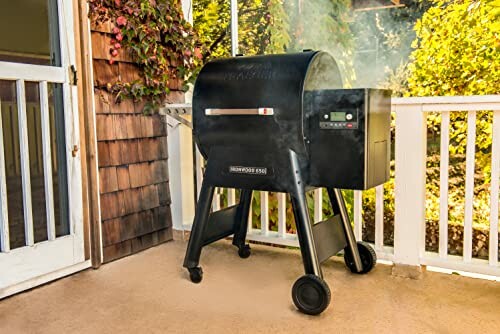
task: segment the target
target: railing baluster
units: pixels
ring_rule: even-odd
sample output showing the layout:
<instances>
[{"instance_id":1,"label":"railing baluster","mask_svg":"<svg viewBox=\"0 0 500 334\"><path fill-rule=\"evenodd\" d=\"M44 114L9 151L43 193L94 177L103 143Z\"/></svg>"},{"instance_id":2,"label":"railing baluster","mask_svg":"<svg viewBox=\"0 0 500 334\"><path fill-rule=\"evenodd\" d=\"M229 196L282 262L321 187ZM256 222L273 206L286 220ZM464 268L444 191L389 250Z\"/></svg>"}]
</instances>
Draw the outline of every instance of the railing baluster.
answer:
<instances>
[{"instance_id":1,"label":"railing baluster","mask_svg":"<svg viewBox=\"0 0 500 334\"><path fill-rule=\"evenodd\" d=\"M498 247L499 239L498 241L499 205L500 158L500 110L493 111L492 148L491 182L490 205L490 217L489 252L489 265L496 266L498 262Z\"/></svg>"},{"instance_id":2,"label":"railing baluster","mask_svg":"<svg viewBox=\"0 0 500 334\"><path fill-rule=\"evenodd\" d=\"M379 251L383 249L384 235L384 225L383 227L384 219L384 190L383 185L376 186L376 195L375 199L376 203L375 212L375 249Z\"/></svg>"},{"instance_id":3,"label":"railing baluster","mask_svg":"<svg viewBox=\"0 0 500 334\"><path fill-rule=\"evenodd\" d=\"M449 176L449 137L450 115L450 111L443 111L441 115L442 119L441 126L440 151L440 205L439 228L439 256L444 259L447 257L448 251L448 198Z\"/></svg>"},{"instance_id":4,"label":"railing baluster","mask_svg":"<svg viewBox=\"0 0 500 334\"><path fill-rule=\"evenodd\" d=\"M261 234L263 235L267 235L269 230L269 217L268 192L266 191L262 191L260 192L261 208Z\"/></svg>"},{"instance_id":5,"label":"railing baluster","mask_svg":"<svg viewBox=\"0 0 500 334\"><path fill-rule=\"evenodd\" d=\"M253 195L252 193L252 198L251 202L250 207L248 218L247 234L250 235L253 233L253 225L252 227L253 219L253 208L252 210L253 204Z\"/></svg>"},{"instance_id":6,"label":"railing baluster","mask_svg":"<svg viewBox=\"0 0 500 334\"><path fill-rule=\"evenodd\" d=\"M362 239L362 191L355 190L354 193L354 233L356 240L361 241Z\"/></svg>"},{"instance_id":7,"label":"railing baluster","mask_svg":"<svg viewBox=\"0 0 500 334\"><path fill-rule=\"evenodd\" d=\"M6 185L6 175L5 156L3 136L2 111L2 105L0 99L0 252L8 252L10 249L9 231L8 218L7 192Z\"/></svg>"},{"instance_id":8,"label":"railing baluster","mask_svg":"<svg viewBox=\"0 0 500 334\"><path fill-rule=\"evenodd\" d=\"M228 188L227 190L228 202L228 206L232 206L236 204L236 192L234 188Z\"/></svg>"},{"instance_id":9,"label":"railing baluster","mask_svg":"<svg viewBox=\"0 0 500 334\"><path fill-rule=\"evenodd\" d=\"M314 190L314 223L319 222L322 220L323 212L322 214L323 205L322 192L322 188L319 188Z\"/></svg>"},{"instance_id":10,"label":"railing baluster","mask_svg":"<svg viewBox=\"0 0 500 334\"><path fill-rule=\"evenodd\" d=\"M196 198L199 198L199 196L201 189L203 178L203 170L202 166L204 161L202 156L197 147L196 148L196 155L195 153L196 159L195 163L196 173L196 182L197 182L196 186L197 194Z\"/></svg>"},{"instance_id":11,"label":"railing baluster","mask_svg":"<svg viewBox=\"0 0 500 334\"><path fill-rule=\"evenodd\" d=\"M214 212L220 210L220 188L216 188L214 194L213 202L212 205L212 209Z\"/></svg>"},{"instance_id":12,"label":"railing baluster","mask_svg":"<svg viewBox=\"0 0 500 334\"><path fill-rule=\"evenodd\" d=\"M24 218L25 224L25 237L27 246L32 246L34 243L33 219L32 212L32 203L31 188L30 171L29 154L28 129L26 108L25 87L24 80L17 80L16 83L19 130L20 154L22 179L23 197Z\"/></svg>"},{"instance_id":13,"label":"railing baluster","mask_svg":"<svg viewBox=\"0 0 500 334\"><path fill-rule=\"evenodd\" d=\"M473 209L474 177L475 155L476 125L476 111L468 111L467 132L466 162L465 198L464 232L463 249L463 260L466 262L470 262L472 258L472 231Z\"/></svg>"},{"instance_id":14,"label":"railing baluster","mask_svg":"<svg viewBox=\"0 0 500 334\"><path fill-rule=\"evenodd\" d=\"M286 235L286 194L284 193L277 193L278 201L278 236L283 239Z\"/></svg>"},{"instance_id":15,"label":"railing baluster","mask_svg":"<svg viewBox=\"0 0 500 334\"><path fill-rule=\"evenodd\" d=\"M48 97L48 91L47 82L44 81L39 83L40 99L40 106L42 138L43 158L42 157L44 176L45 194L47 221L47 231L49 240L54 240L56 237L55 223L54 202L53 190L52 173L51 145L50 126L50 119Z\"/></svg>"}]
</instances>

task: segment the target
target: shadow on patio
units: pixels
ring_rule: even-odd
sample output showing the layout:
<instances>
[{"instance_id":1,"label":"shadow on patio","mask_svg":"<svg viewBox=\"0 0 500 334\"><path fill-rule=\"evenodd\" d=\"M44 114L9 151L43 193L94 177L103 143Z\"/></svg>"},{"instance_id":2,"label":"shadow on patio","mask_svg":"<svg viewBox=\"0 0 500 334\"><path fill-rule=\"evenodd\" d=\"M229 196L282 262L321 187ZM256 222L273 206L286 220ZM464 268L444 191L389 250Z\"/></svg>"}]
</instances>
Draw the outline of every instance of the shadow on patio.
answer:
<instances>
[{"instance_id":1,"label":"shadow on patio","mask_svg":"<svg viewBox=\"0 0 500 334\"><path fill-rule=\"evenodd\" d=\"M202 263L205 273L203 283L196 285L190 282L182 264L186 243L176 241L159 246L102 267L98 271L89 270L10 298L0 302L0 333L134 332L183 333L209 332L218 333L250 332L255 333L281 332L292 333L298 332L317 333L337 332L438 333L497 333L500 326L500 283L451 275L427 272L422 280L410 280L391 276L389 266L379 264L374 271L365 276L352 275L345 268L340 257L327 261L323 267L325 278L332 290L332 303L324 313L317 317L306 316L295 310L290 297L291 286L302 273L302 265L299 251L254 245L252 256L245 260L238 258L235 248L225 241L206 247L202 256Z\"/></svg>"}]
</instances>

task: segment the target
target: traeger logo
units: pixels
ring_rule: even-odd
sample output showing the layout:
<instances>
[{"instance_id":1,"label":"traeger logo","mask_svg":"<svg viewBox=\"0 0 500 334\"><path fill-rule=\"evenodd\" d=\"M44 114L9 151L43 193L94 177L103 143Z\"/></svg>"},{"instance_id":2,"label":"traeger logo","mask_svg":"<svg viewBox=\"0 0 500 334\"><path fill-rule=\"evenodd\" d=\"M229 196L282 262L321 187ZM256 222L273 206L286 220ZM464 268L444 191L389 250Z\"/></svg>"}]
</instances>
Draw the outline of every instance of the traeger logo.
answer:
<instances>
[{"instance_id":1,"label":"traeger logo","mask_svg":"<svg viewBox=\"0 0 500 334\"><path fill-rule=\"evenodd\" d=\"M229 169L229 173L238 174L260 175L267 175L269 170L265 167L256 167L236 166L230 166Z\"/></svg>"}]
</instances>

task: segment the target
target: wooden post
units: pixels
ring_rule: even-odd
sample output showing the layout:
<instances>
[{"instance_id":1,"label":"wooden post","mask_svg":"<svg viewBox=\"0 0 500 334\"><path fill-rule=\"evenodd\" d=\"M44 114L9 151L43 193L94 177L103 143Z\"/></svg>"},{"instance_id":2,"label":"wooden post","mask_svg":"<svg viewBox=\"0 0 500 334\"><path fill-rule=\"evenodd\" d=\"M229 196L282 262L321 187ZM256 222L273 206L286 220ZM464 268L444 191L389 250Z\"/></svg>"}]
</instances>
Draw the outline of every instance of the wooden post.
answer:
<instances>
[{"instance_id":1,"label":"wooden post","mask_svg":"<svg viewBox=\"0 0 500 334\"><path fill-rule=\"evenodd\" d=\"M88 226L90 237L90 254L93 268L98 268L103 262L101 225L99 194L99 179L97 159L97 144L95 114L92 66L92 55L90 39L90 31L88 15L88 4L86 0L78 0L78 29L76 29L80 35L79 42L79 75L79 79L81 90L81 104L79 108L83 117L83 131L80 132L84 135L82 149L85 153L85 156L82 155L82 173L86 181L86 187L84 187L84 201L86 198L87 206L88 218Z\"/></svg>"},{"instance_id":2,"label":"wooden post","mask_svg":"<svg viewBox=\"0 0 500 334\"><path fill-rule=\"evenodd\" d=\"M420 104L395 105L396 119L396 126L395 153L396 157L395 176L395 215L394 238L394 265L393 274L416 278L421 276L420 258L425 248L425 213L426 169L426 148L427 144L426 131L426 116Z\"/></svg>"},{"instance_id":3,"label":"wooden post","mask_svg":"<svg viewBox=\"0 0 500 334\"><path fill-rule=\"evenodd\" d=\"M193 146L191 129L181 123L172 117L166 116L168 136L168 148L169 156L168 163L169 167L171 196L172 200L171 208L174 233L174 239L184 240L184 230L190 230L195 214L195 181L193 175L194 168L196 168L197 185L198 189L197 198L201 187L202 173L201 166L198 170L198 165L201 161L194 161L199 159L200 153L196 149L196 159L193 156ZM214 205L220 198L217 192L214 196ZM214 211L219 209L214 206Z\"/></svg>"}]
</instances>

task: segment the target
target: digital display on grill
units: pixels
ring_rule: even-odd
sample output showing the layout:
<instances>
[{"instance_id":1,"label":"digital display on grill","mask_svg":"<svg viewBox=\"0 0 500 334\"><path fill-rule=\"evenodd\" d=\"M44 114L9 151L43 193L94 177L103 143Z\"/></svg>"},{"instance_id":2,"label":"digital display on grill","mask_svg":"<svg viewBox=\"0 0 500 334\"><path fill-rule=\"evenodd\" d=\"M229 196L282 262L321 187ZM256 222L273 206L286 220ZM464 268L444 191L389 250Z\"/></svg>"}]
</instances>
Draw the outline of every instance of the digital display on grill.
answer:
<instances>
[{"instance_id":1,"label":"digital display on grill","mask_svg":"<svg viewBox=\"0 0 500 334\"><path fill-rule=\"evenodd\" d=\"M345 121L346 119L346 113L344 112L331 112L330 115L330 121Z\"/></svg>"}]
</instances>

